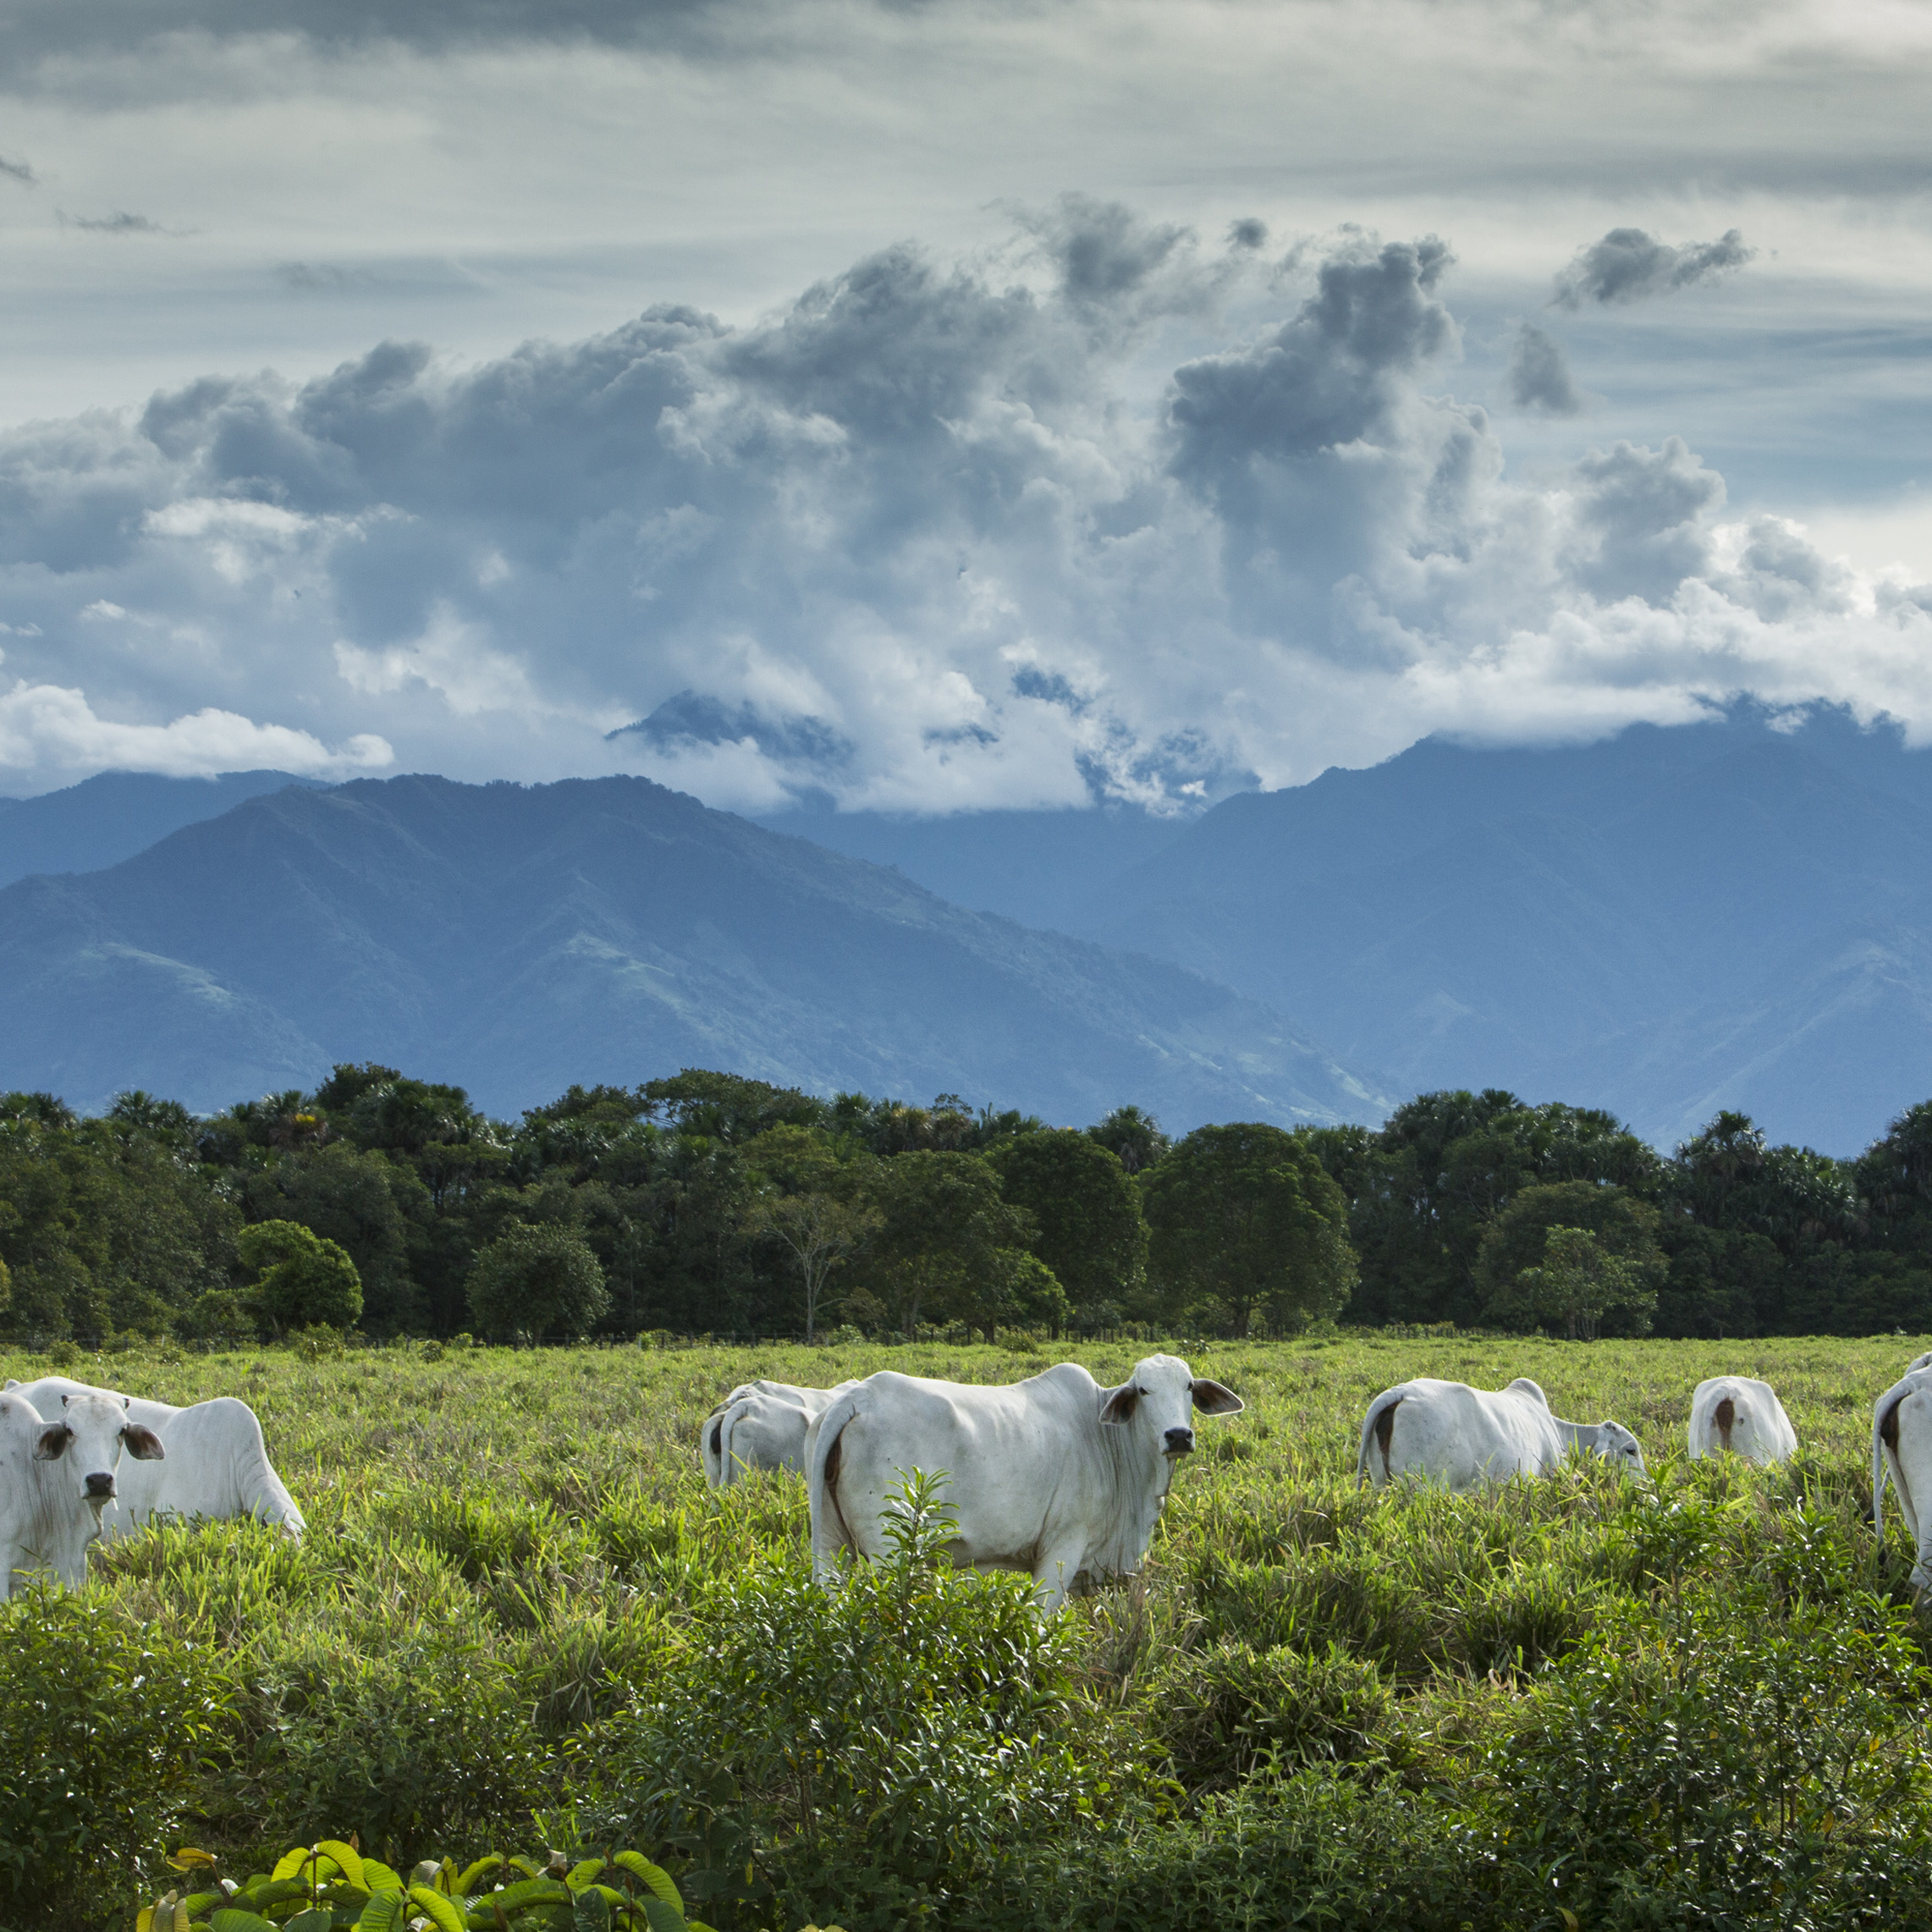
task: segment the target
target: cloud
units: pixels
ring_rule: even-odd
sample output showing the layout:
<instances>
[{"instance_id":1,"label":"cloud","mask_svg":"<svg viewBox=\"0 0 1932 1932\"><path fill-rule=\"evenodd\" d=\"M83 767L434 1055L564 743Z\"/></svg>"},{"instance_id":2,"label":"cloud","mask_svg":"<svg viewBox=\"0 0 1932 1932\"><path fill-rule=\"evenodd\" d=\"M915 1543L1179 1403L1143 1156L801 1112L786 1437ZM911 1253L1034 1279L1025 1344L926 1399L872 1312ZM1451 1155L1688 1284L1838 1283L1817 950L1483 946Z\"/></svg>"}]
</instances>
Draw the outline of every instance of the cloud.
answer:
<instances>
[{"instance_id":1,"label":"cloud","mask_svg":"<svg viewBox=\"0 0 1932 1932\"><path fill-rule=\"evenodd\" d=\"M0 155L0 173L28 186L36 185L39 179L32 167L24 160L14 160Z\"/></svg>"},{"instance_id":2,"label":"cloud","mask_svg":"<svg viewBox=\"0 0 1932 1932\"><path fill-rule=\"evenodd\" d=\"M1585 399L1574 383L1562 342L1543 329L1527 322L1521 324L1511 346L1506 376L1510 402L1516 408L1555 417L1573 416L1583 411Z\"/></svg>"},{"instance_id":3,"label":"cloud","mask_svg":"<svg viewBox=\"0 0 1932 1932\"><path fill-rule=\"evenodd\" d=\"M285 287L300 293L333 292L350 288L375 285L379 278L371 271L323 262L287 261L278 265L273 271L274 278Z\"/></svg>"},{"instance_id":4,"label":"cloud","mask_svg":"<svg viewBox=\"0 0 1932 1932\"><path fill-rule=\"evenodd\" d=\"M1610 230L1601 239L1579 250L1572 262L1557 277L1552 305L1576 311L1588 304L1626 305L1711 279L1753 261L1757 251L1745 245L1740 231L1733 228L1715 242L1670 246L1642 229L1626 227Z\"/></svg>"},{"instance_id":5,"label":"cloud","mask_svg":"<svg viewBox=\"0 0 1932 1932\"><path fill-rule=\"evenodd\" d=\"M80 691L23 681L0 695L0 768L54 782L73 773L112 768L135 769L179 776L202 776L236 770L265 768L316 776L348 776L386 768L394 761L392 749L379 735L358 734L333 752L308 732L254 721L212 707L160 724L118 723L97 717Z\"/></svg>"},{"instance_id":6,"label":"cloud","mask_svg":"<svg viewBox=\"0 0 1932 1932\"><path fill-rule=\"evenodd\" d=\"M63 225L89 232L122 236L141 234L163 234L170 232L148 217L121 211L102 217L73 217L62 212L58 217Z\"/></svg>"},{"instance_id":7,"label":"cloud","mask_svg":"<svg viewBox=\"0 0 1932 1932\"><path fill-rule=\"evenodd\" d=\"M137 418L96 414L0 433L0 603L21 724L0 737L0 772L10 779L80 761L321 765L388 757L473 778L634 768L752 809L812 793L845 806L921 811L1122 798L1159 809L1385 756L1432 729L1496 740L1591 735L1636 719L1682 720L1750 691L1780 707L1824 697L1932 740L1932 590L1835 562L1792 519L1731 512L1723 478L1680 438L1613 440L1518 478L1489 414L1454 394L1461 339L1448 244L1342 232L1276 293L1263 261L1239 285L1259 323L1220 321L1241 261L1114 205L1070 200L1033 217L986 257L947 261L906 245L872 254L750 326L668 303L603 334L454 367L419 344L383 343L311 382L214 376L158 394ZM1527 407L1564 399L1546 360Z\"/></svg>"}]
</instances>

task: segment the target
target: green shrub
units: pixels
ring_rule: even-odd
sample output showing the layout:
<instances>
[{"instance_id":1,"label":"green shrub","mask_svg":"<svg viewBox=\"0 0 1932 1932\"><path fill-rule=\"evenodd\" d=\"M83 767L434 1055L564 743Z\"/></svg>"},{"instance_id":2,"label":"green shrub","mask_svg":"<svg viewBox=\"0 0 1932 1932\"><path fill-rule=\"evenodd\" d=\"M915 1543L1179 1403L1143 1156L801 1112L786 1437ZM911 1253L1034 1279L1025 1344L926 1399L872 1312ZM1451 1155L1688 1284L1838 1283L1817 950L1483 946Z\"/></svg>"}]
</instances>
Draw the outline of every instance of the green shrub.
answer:
<instances>
[{"instance_id":1,"label":"green shrub","mask_svg":"<svg viewBox=\"0 0 1932 1932\"><path fill-rule=\"evenodd\" d=\"M1332 1648L1318 1655L1281 1646L1259 1654L1243 1643L1225 1640L1200 1650L1181 1653L1153 1678L1144 1700L1151 1729L1170 1756L1175 1776L1191 1789L1230 1785L1265 1759L1351 1761L1379 1753L1394 1698L1373 1663Z\"/></svg>"},{"instance_id":2,"label":"green shrub","mask_svg":"<svg viewBox=\"0 0 1932 1932\"><path fill-rule=\"evenodd\" d=\"M203 1787L206 1805L236 1826L258 1819L257 1831L283 1835L345 1826L365 1846L394 1858L406 1844L491 1833L560 1796L558 1753L537 1731L530 1704L512 1671L455 1632L429 1629L418 1640L372 1657L333 1649L279 1659L252 1687L242 1706L251 1746Z\"/></svg>"},{"instance_id":3,"label":"green shrub","mask_svg":"<svg viewBox=\"0 0 1932 1932\"><path fill-rule=\"evenodd\" d=\"M103 1907L130 1907L139 1893L142 1864L157 1859L189 1803L195 1760L224 1720L227 1687L206 1652L144 1634L104 1605L35 1588L0 1610L0 1922L15 1932L97 1918Z\"/></svg>"},{"instance_id":4,"label":"green shrub","mask_svg":"<svg viewBox=\"0 0 1932 1932\"><path fill-rule=\"evenodd\" d=\"M745 1871L762 1868L786 1923L836 1919L856 1932L885 1932L931 1914L971 1916L977 1888L1017 1841L1061 1836L1134 1784L1133 1762L1098 1780L1087 1767L1104 1753L1101 1715L1072 1692L1081 1634L1072 1619L1041 1620L1025 1577L954 1571L940 1555L953 1526L915 1472L889 1560L855 1566L834 1593L819 1588L801 1560L768 1560L720 1585L701 1608L703 1644L638 1698L627 1737L612 1739L605 1831L673 1846L696 1866L685 1888L709 1906L746 1897Z\"/></svg>"},{"instance_id":5,"label":"green shrub","mask_svg":"<svg viewBox=\"0 0 1932 1932\"><path fill-rule=\"evenodd\" d=\"M669 1874L630 1849L575 1859L553 1851L539 1858L488 1854L460 1869L452 1858L421 1859L407 1875L361 1851L351 1836L293 1847L269 1870L239 1881L220 1876L220 1862L205 1852L184 1847L169 1862L192 1877L139 1913L135 1932L171 1932L175 1926L206 1928L211 1918L223 1932L272 1932L278 1924L294 1932L322 1932L352 1925L361 1932L403 1932L405 1926L426 1926L439 1932L711 1932L699 1920L686 1920L682 1896Z\"/></svg>"},{"instance_id":6,"label":"green shrub","mask_svg":"<svg viewBox=\"0 0 1932 1932\"><path fill-rule=\"evenodd\" d=\"M236 1346L254 1342L263 1334L259 1303L252 1291L231 1289L211 1289L204 1291L173 1319L174 1330L184 1339L221 1346Z\"/></svg>"},{"instance_id":7,"label":"green shrub","mask_svg":"<svg viewBox=\"0 0 1932 1932\"><path fill-rule=\"evenodd\" d=\"M353 1325L363 1311L363 1288L354 1261L342 1247L295 1221L272 1219L245 1227L236 1238L236 1252L243 1266L261 1272L250 1291L265 1319L278 1329L323 1325L339 1330Z\"/></svg>"},{"instance_id":8,"label":"green shrub","mask_svg":"<svg viewBox=\"0 0 1932 1932\"><path fill-rule=\"evenodd\" d=\"M1664 1925L1830 1925L1893 1922L1920 1907L1932 1885L1932 1842L1926 1808L1932 1774L1922 1714L1931 1681L1907 1613L1854 1593L1779 1618L1764 1593L1743 1579L1665 1599L1656 1621L1627 1612L1593 1632L1536 1693L1511 1738L1490 1755L1499 1803L1500 1845L1522 1896L1560 1905L1583 1924L1610 1932Z\"/></svg>"},{"instance_id":9,"label":"green shrub","mask_svg":"<svg viewBox=\"0 0 1932 1932\"><path fill-rule=\"evenodd\" d=\"M482 1331L493 1338L573 1336L587 1333L608 1307L609 1297L602 1265L588 1243L570 1227L553 1224L515 1225L480 1252L467 1281L470 1306Z\"/></svg>"}]
</instances>

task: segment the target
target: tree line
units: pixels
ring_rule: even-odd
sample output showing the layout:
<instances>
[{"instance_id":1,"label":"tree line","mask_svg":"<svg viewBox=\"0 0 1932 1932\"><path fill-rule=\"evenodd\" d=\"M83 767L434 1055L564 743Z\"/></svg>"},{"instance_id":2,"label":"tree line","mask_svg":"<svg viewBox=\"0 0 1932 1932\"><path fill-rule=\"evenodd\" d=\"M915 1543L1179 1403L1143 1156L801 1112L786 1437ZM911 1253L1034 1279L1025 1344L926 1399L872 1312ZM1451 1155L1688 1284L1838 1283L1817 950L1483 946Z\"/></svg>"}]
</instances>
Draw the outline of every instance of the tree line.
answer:
<instances>
[{"instance_id":1,"label":"tree line","mask_svg":"<svg viewBox=\"0 0 1932 1932\"><path fill-rule=\"evenodd\" d=\"M327 1325L380 1335L818 1335L839 1326L880 1335L933 1329L1283 1334L1316 1322L1483 1324L1568 1335L1858 1333L1932 1328L1932 1102L1910 1110L1856 1161L1769 1144L1748 1118L1727 1112L1665 1158L1608 1114L1492 1091L1422 1094L1377 1128L1212 1125L1172 1141L1137 1106L1077 1130L940 1095L928 1107L849 1093L828 1100L728 1073L692 1069L635 1087L579 1087L508 1123L472 1107L464 1090L374 1065L339 1065L315 1090L270 1095L207 1118L138 1091L85 1120L46 1093L0 1096L0 1325L28 1340L142 1335L215 1340Z\"/></svg>"}]
</instances>

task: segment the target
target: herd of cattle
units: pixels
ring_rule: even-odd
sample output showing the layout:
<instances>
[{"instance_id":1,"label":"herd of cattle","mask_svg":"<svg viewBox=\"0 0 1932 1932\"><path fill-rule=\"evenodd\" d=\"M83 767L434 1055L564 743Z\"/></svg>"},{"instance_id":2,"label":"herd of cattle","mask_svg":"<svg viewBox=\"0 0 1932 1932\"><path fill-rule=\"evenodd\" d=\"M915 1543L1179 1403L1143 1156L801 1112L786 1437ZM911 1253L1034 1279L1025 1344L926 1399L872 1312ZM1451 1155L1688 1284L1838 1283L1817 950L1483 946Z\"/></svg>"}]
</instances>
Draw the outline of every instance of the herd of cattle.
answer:
<instances>
[{"instance_id":1,"label":"herd of cattle","mask_svg":"<svg viewBox=\"0 0 1932 1932\"><path fill-rule=\"evenodd\" d=\"M945 1472L947 1505L958 1519L954 1555L960 1564L1030 1571L1043 1608L1056 1609L1078 1577L1127 1574L1139 1568L1179 1459L1194 1449L1193 1416L1237 1413L1241 1398L1170 1355L1143 1359L1126 1384L1104 1389L1082 1367L1065 1362L1020 1384L986 1388L885 1372L823 1390L762 1380L734 1389L705 1421L700 1450L707 1482L718 1489L748 1470L790 1468L807 1478L814 1571L829 1582L841 1552L876 1558L894 1494L912 1468ZM1373 1398L1361 1426L1357 1479L1379 1489L1406 1478L1459 1489L1549 1472L1572 1453L1593 1453L1643 1479L1643 1450L1632 1432L1613 1420L1582 1424L1556 1417L1538 1384L1522 1377L1495 1392L1429 1378L1403 1382ZM1881 1529L1883 1486L1890 1479L1915 1545L1914 1587L1932 1590L1932 1351L1925 1352L1874 1405L1873 1516ZM1693 1460L1729 1453L1767 1466L1795 1454L1798 1438L1774 1389L1759 1379L1730 1375L1701 1382L1693 1394L1687 1436Z\"/></svg>"},{"instance_id":2,"label":"herd of cattle","mask_svg":"<svg viewBox=\"0 0 1932 1932\"><path fill-rule=\"evenodd\" d=\"M1194 1417L1239 1413L1241 1398L1170 1355L1142 1359L1126 1382L1110 1389L1071 1362L1005 1387L962 1384L884 1371L824 1390L762 1380L734 1389L705 1421L700 1448L707 1482L720 1489L749 1470L790 1468L806 1477L814 1573L829 1584L843 1553L876 1559L909 1471L943 1473L958 1564L1027 1571L1043 1610L1057 1609L1076 1582L1139 1570L1178 1462L1195 1448ZM84 1582L91 1544L138 1532L155 1517L191 1521L252 1516L300 1538L305 1518L269 1461L259 1420L244 1401L223 1396L181 1409L55 1376L0 1390L0 1599L29 1571L49 1570L71 1587ZM1459 1489L1546 1473L1572 1453L1595 1453L1642 1479L1645 1468L1637 1437L1613 1420L1582 1424L1555 1417L1541 1388L1524 1378L1496 1392L1420 1378L1379 1394L1362 1423L1357 1478L1378 1488L1407 1478ZM1932 1351L1926 1352L1874 1405L1873 1522L1882 1529L1882 1489L1889 1478L1915 1544L1914 1586L1932 1590ZM1762 1380L1732 1375L1700 1383L1692 1398L1687 1443L1693 1458L1729 1453L1765 1465L1793 1455L1797 1437L1775 1392Z\"/></svg>"}]
</instances>

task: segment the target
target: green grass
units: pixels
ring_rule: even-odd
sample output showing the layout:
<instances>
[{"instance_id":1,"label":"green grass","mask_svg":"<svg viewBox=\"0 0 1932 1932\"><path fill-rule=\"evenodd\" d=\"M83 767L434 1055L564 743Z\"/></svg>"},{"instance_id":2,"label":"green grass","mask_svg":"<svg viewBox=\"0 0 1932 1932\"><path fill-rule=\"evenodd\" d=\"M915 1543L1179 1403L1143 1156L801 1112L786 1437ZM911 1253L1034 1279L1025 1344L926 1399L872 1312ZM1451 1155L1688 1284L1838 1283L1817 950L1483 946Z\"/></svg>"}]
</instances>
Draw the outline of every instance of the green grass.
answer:
<instances>
[{"instance_id":1,"label":"green grass","mask_svg":"<svg viewBox=\"0 0 1932 1932\"><path fill-rule=\"evenodd\" d=\"M1927 1340L1564 1343L1369 1335L1296 1344L1197 1344L1189 1360L1244 1396L1246 1413L1200 1426L1201 1451L1181 1470L1142 1579L1074 1602L1039 1681L1055 1682L1052 1734L1109 1788L1096 1813L1148 1869L1189 1833L1235 1833L1261 1804L1278 1853L1286 1805L1332 1805L1362 1822L1380 1805L1494 1806L1514 1774L1495 1755L1576 1688L1552 1664L1616 1638L1613 1657L1689 1656L1685 1591L1748 1577L1732 1634L1741 1644L1770 1627L1804 1633L1821 1602L1846 1626L1877 1630L1905 1604L1911 1556L1895 1511L1882 1548L1869 1531L1869 1405ZM244 1865L297 1839L352 1832L392 1859L528 1842L533 1810L556 1831L614 1819L663 1831L680 1814L641 1768L735 1617L747 1577L790 1589L803 1572L807 1510L801 1481L779 1474L707 1493L696 1453L700 1422L726 1388L758 1375L825 1384L884 1366L973 1382L1005 1382L1071 1357L1106 1382L1122 1379L1140 1347L1043 1344L1033 1357L982 1346L426 1351L408 1345L309 1362L270 1350L168 1361L137 1351L86 1360L67 1372L179 1404L228 1393L248 1399L311 1527L300 1548L254 1524L164 1530L96 1552L92 1596L147 1642L217 1659L228 1690L201 1762L185 1770L180 1831ZM1488 1495L1362 1492L1353 1481L1359 1417L1379 1389L1422 1373L1496 1386L1527 1373L1567 1417L1621 1420L1638 1434L1658 1489L1649 1500L1588 1465ZM1778 1388L1803 1445L1796 1463L1767 1473L1683 1461L1688 1396L1702 1376L1759 1374ZM711 1917L751 1927L840 1902L831 1868ZM1038 1890L1007 1876L1001 1923L1053 1923ZM782 1864L785 1836L812 1826L770 1799L757 1855ZM0 1357L0 1376L46 1373L46 1358ZM1700 1611L1729 1629L1721 1592ZM1385 1819L1363 1844L1395 1844ZM711 1714L729 1742L736 1714Z\"/></svg>"}]
</instances>

